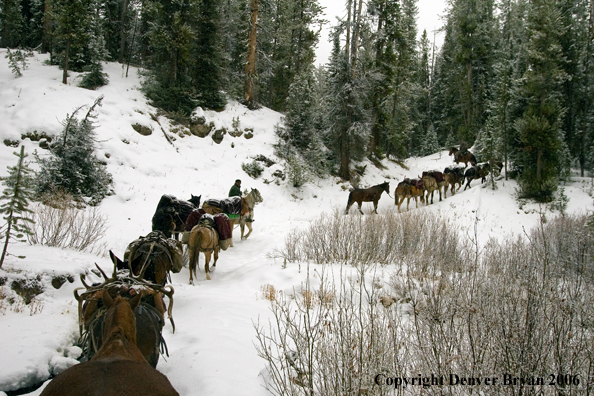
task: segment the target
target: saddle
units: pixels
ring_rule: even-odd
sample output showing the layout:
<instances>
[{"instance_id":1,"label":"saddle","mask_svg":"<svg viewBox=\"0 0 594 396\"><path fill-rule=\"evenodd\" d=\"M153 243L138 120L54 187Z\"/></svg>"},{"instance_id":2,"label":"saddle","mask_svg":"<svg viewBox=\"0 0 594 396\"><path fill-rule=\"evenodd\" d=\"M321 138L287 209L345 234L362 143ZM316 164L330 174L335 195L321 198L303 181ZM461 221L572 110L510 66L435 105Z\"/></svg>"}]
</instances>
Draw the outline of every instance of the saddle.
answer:
<instances>
[{"instance_id":1,"label":"saddle","mask_svg":"<svg viewBox=\"0 0 594 396\"><path fill-rule=\"evenodd\" d=\"M230 219L225 213L221 213L214 215L206 213L204 209L197 209L191 212L186 221L185 226L186 231L191 231L192 228L197 225L201 225L213 228L219 234L219 240L226 240L232 238L232 231Z\"/></svg>"},{"instance_id":2,"label":"saddle","mask_svg":"<svg viewBox=\"0 0 594 396\"><path fill-rule=\"evenodd\" d=\"M411 186L415 186L418 189L423 190L424 188L424 184L422 180L423 179L416 178L410 179L412 178L405 178L403 182Z\"/></svg>"},{"instance_id":3,"label":"saddle","mask_svg":"<svg viewBox=\"0 0 594 396\"><path fill-rule=\"evenodd\" d=\"M217 208L223 213L234 215L240 215L241 213L242 201L241 197L236 196L232 197L217 200L219 199L209 199L204 202L203 207L206 205Z\"/></svg>"},{"instance_id":4,"label":"saddle","mask_svg":"<svg viewBox=\"0 0 594 396\"><path fill-rule=\"evenodd\" d=\"M164 253L168 255L172 266L171 271L175 273L180 272L183 265L183 256L181 244L179 242L172 239L166 238L162 231L153 231L143 237L142 236L135 240L128 245L124 253L124 261L130 261L135 259L137 252L147 252L150 248L150 246L153 242L158 248L153 250L152 254L159 255ZM132 253L135 257L130 257Z\"/></svg>"},{"instance_id":5,"label":"saddle","mask_svg":"<svg viewBox=\"0 0 594 396\"><path fill-rule=\"evenodd\" d=\"M444 176L442 172L435 170L431 171L429 171L423 172L423 176L430 176L434 178L438 184L444 181Z\"/></svg>"}]
</instances>

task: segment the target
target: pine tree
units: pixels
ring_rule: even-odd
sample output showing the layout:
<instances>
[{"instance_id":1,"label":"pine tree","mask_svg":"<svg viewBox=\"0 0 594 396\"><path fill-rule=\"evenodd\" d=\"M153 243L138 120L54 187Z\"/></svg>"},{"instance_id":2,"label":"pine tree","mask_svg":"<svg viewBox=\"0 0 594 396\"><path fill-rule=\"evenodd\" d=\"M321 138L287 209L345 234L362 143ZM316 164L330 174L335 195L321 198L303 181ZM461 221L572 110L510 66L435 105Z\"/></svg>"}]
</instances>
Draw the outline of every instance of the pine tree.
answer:
<instances>
[{"instance_id":1,"label":"pine tree","mask_svg":"<svg viewBox=\"0 0 594 396\"><path fill-rule=\"evenodd\" d=\"M191 114L197 106L195 97L196 89L193 82L192 61L194 56L200 56L194 54L196 39L196 28L199 5L199 0L182 0L178 1L164 0L146 0L143 12L144 20L148 26L145 35L148 39L147 60L151 76L145 82L143 89L153 104L167 111L179 112L185 115Z\"/></svg>"},{"instance_id":2,"label":"pine tree","mask_svg":"<svg viewBox=\"0 0 594 396\"><path fill-rule=\"evenodd\" d=\"M0 207L0 214L3 214L6 221L6 227L4 245L0 262L0 268L2 267L7 253L8 246L10 239L20 240L23 236L31 233L30 226L34 222L25 215L32 212L28 207L30 201L34 193L34 180L31 175L32 171L29 167L24 149L22 145L20 153L14 153L18 158L17 166L12 167L8 167L8 176L0 179L6 187L0 199L0 201L5 201Z\"/></svg>"},{"instance_id":3,"label":"pine tree","mask_svg":"<svg viewBox=\"0 0 594 396\"><path fill-rule=\"evenodd\" d=\"M96 141L93 122L95 107L101 105L102 95L95 102L90 108L85 117L80 121L75 117L82 107L76 109L63 123L64 129L59 137L51 143L50 148L51 155L45 159L35 155L41 169L38 175L38 185L37 190L39 194L63 192L67 192L80 201L86 200L90 205L96 205L105 197L110 194L110 188L112 184L112 178L94 154Z\"/></svg>"},{"instance_id":4,"label":"pine tree","mask_svg":"<svg viewBox=\"0 0 594 396\"><path fill-rule=\"evenodd\" d=\"M21 42L21 38L24 22L22 12L22 6L20 1L16 0L3 0L0 4L0 47L7 48L16 48Z\"/></svg>"},{"instance_id":5,"label":"pine tree","mask_svg":"<svg viewBox=\"0 0 594 396\"><path fill-rule=\"evenodd\" d=\"M221 69L222 57L220 43L220 38L219 25L220 21L219 12L219 0L202 0L200 7L200 15L197 25L197 40L193 68L194 83L197 91L197 105L211 109L221 109L226 105L226 100L221 91L222 87Z\"/></svg>"},{"instance_id":6,"label":"pine tree","mask_svg":"<svg viewBox=\"0 0 594 396\"><path fill-rule=\"evenodd\" d=\"M515 122L515 127L519 134L521 154L517 161L517 165L521 172L519 181L523 196L534 198L539 201L550 201L557 187L558 179L564 170L561 154L565 149L564 133L562 129L564 110L561 105L561 88L568 76L562 69L564 60L560 39L566 28L562 23L561 14L554 0L532 0L527 22L528 40L525 44L528 66L519 89L527 104L522 117Z\"/></svg>"},{"instance_id":7,"label":"pine tree","mask_svg":"<svg viewBox=\"0 0 594 396\"><path fill-rule=\"evenodd\" d=\"M88 60L86 50L91 37L94 33L92 28L93 20L98 17L95 7L97 3L93 0L53 0L52 5L51 14L47 16L57 22L55 36L58 47L61 51L57 57L61 62L63 73L62 83L67 84L69 70L82 71L84 67L88 65Z\"/></svg>"},{"instance_id":8,"label":"pine tree","mask_svg":"<svg viewBox=\"0 0 594 396\"><path fill-rule=\"evenodd\" d=\"M370 89L368 81L358 75L353 76L351 66L351 59L345 51L340 51L340 29L336 29L333 33L333 49L328 68L326 80L325 107L326 105L327 125L325 139L326 146L330 149L338 166L338 176L346 180L350 180L350 160L360 160L364 157L369 140L370 130L369 114L366 106Z\"/></svg>"}]
</instances>

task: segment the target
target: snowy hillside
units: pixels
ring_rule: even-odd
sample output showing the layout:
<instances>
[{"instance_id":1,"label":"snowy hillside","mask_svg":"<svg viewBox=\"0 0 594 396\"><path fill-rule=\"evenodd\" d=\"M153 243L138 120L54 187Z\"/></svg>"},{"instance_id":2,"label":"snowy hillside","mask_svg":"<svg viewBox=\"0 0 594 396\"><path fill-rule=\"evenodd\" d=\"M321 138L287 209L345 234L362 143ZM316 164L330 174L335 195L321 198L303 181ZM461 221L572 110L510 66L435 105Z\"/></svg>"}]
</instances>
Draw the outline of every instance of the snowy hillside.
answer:
<instances>
[{"instance_id":1,"label":"snowy hillside","mask_svg":"<svg viewBox=\"0 0 594 396\"><path fill-rule=\"evenodd\" d=\"M170 356L161 359L157 368L167 376L180 395L266 395L261 374L266 364L256 355L254 323L269 318L269 302L262 297L262 287L269 284L286 292L302 286L306 276L302 265L287 265L270 258L270 253L284 244L286 234L293 228L306 226L322 214L345 209L350 185L336 178L320 179L296 189L271 174L284 167L273 154L274 126L282 119L280 114L268 109L250 111L236 102L230 102L222 113L198 110L194 115L215 126L207 137L193 136L188 129L174 124L148 105L139 89L140 81L136 69L131 68L128 78L119 64L105 64L110 83L94 92L76 87L79 76L71 71L69 86L61 83L62 72L56 67L44 65L47 54L28 58L29 66L18 79L10 72L4 50L0 51L0 136L5 143L24 145L27 153L44 152L38 142L25 137L43 133L53 137L62 130L61 122L79 106L90 105L101 95L105 96L97 118L98 157L105 161L114 179L114 195L105 199L98 208L108 219L108 230L104 240L105 246L121 258L129 242L151 231L151 219L160 196L167 193L183 199L202 194L202 199L226 197L235 179L242 179L244 189L257 188L265 200L255 208L254 231L248 240L239 241L239 231L235 229L235 247L223 252L209 282L201 270L194 286L188 285L188 268L172 276L175 298L173 313L176 323L175 335L169 323L163 330ZM109 271L111 264L106 251L101 256L47 247L13 244L3 269L27 278L37 274L46 291L35 298L35 305L17 308L0 299L0 394L34 385L76 362L77 349L71 346L78 335L76 304L72 294L73 288L81 286L78 276L97 264ZM496 191L482 188L479 180L472 182L472 188L429 206L421 205L417 211L431 211L460 223L466 233L476 224L479 241L520 233L534 226L546 208L530 203L520 206L515 198L516 182L500 180ZM369 162L359 185L364 187L390 181L390 197L383 195L379 203L379 212L396 211L393 196L397 183L405 177L415 177L425 170L441 169L453 163L446 150L424 158L412 158L406 161L407 170L386 159L382 171ZM575 177L575 181L563 187L569 200L567 212L582 213L592 210L592 180ZM242 163L251 163L258 154L277 162L255 180L242 171ZM0 144L0 176L6 176L7 167L15 164L15 147ZM56 289L48 284L52 275L70 276L74 281ZM153 131L147 136L141 135L133 127L136 123ZM227 130L219 144L213 140L215 130ZM0 298L11 295L6 285L0 288ZM365 203L363 209L367 216L372 210L371 204ZM6 281L5 272L0 269L0 279ZM355 206L349 215L359 216ZM29 394L40 394L40 388Z\"/></svg>"}]
</instances>

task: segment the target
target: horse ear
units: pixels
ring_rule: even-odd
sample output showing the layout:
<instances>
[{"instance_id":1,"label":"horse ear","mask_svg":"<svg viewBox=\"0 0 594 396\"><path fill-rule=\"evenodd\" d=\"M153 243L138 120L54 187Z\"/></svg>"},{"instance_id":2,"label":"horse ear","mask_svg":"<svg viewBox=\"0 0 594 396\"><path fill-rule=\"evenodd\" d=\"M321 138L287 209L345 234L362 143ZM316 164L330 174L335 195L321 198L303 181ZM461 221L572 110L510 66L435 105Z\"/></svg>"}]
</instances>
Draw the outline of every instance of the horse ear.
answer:
<instances>
[{"instance_id":1,"label":"horse ear","mask_svg":"<svg viewBox=\"0 0 594 396\"><path fill-rule=\"evenodd\" d=\"M126 267L123 261L120 259L110 250L109 252L110 256L111 259L116 268L116 269L120 270L121 269L126 269Z\"/></svg>"},{"instance_id":2,"label":"horse ear","mask_svg":"<svg viewBox=\"0 0 594 396\"><path fill-rule=\"evenodd\" d=\"M109 308L114 305L114 300L109 293L108 289L104 289L103 292L102 297L102 301L104 305L108 308Z\"/></svg>"},{"instance_id":3,"label":"horse ear","mask_svg":"<svg viewBox=\"0 0 594 396\"><path fill-rule=\"evenodd\" d=\"M133 310L140 304L142 297L142 292L138 292L133 298L129 300L129 304L130 304L132 310Z\"/></svg>"}]
</instances>

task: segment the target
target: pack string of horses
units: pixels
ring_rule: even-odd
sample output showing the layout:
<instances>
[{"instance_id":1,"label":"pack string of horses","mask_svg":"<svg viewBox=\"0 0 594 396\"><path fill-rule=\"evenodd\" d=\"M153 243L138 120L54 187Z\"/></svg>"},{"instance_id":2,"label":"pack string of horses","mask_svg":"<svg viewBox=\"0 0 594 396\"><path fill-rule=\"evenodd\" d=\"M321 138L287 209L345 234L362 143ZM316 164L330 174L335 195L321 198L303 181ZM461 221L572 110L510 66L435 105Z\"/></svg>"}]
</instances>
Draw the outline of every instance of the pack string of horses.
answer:
<instances>
[{"instance_id":1,"label":"pack string of horses","mask_svg":"<svg viewBox=\"0 0 594 396\"><path fill-rule=\"evenodd\" d=\"M95 394L114 396L178 395L166 376L155 370L160 356L170 356L162 331L168 319L175 333L175 323L173 317L173 303L174 289L171 285L171 272L178 273L183 269L185 248L189 254L190 284L193 284L200 252L205 255L205 279L210 279L210 258L214 254L212 268L216 266L219 252L233 246L232 234L236 224L240 227L242 239L247 239L253 231L254 207L264 201L258 189L252 189L245 197L236 196L222 199L208 199L200 208L201 196L192 196L187 202L170 195L162 195L152 219L152 231L130 242L126 248L122 259L109 252L113 267L112 275L108 275L97 265L93 272L102 278L102 282L88 282L85 274L80 277L83 287L75 289L74 296L78 303L79 337L77 344L82 350L80 362L54 377L40 395L47 396L79 396Z\"/></svg>"},{"instance_id":2,"label":"pack string of horses","mask_svg":"<svg viewBox=\"0 0 594 396\"><path fill-rule=\"evenodd\" d=\"M471 188L471 181L480 179L483 184L490 172L497 174L501 172L502 166L501 162L487 163L477 163L475 155L463 146L461 148L453 147L449 148L449 155L453 156L453 161L457 164L446 167L443 171L435 170L424 171L417 178L406 178L399 182L394 192L394 200L399 212L405 199L407 200L407 210L409 210L410 200L414 199L416 209L419 201L426 204L433 204L434 192L439 193L439 202L447 197L448 188L453 196L465 183L464 190ZM345 214L349 213L351 206L357 202L359 212L363 214L361 207L363 202L372 202L376 215L379 200L383 192L390 194L389 182L385 182L365 189L354 188L349 194ZM464 163L464 168L459 164Z\"/></svg>"}]
</instances>

